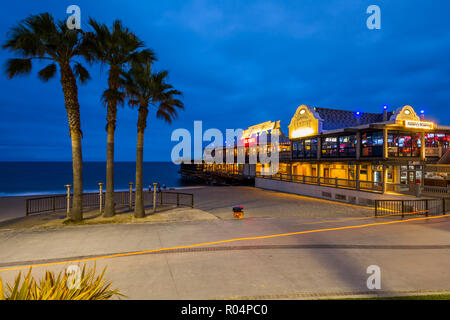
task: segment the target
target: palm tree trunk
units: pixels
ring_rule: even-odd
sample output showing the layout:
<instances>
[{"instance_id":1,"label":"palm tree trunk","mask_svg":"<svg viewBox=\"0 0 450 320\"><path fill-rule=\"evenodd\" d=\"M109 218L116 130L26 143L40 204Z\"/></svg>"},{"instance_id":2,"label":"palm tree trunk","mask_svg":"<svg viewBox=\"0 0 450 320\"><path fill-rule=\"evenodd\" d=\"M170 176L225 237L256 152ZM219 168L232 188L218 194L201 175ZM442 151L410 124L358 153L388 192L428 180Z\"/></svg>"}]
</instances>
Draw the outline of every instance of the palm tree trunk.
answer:
<instances>
[{"instance_id":1,"label":"palm tree trunk","mask_svg":"<svg viewBox=\"0 0 450 320\"><path fill-rule=\"evenodd\" d=\"M72 151L73 173L73 202L72 209L70 214L70 218L75 221L79 221L83 220L83 209L82 202L83 190L82 167L82 158L81 139L81 135L79 130L71 130Z\"/></svg>"},{"instance_id":2,"label":"palm tree trunk","mask_svg":"<svg viewBox=\"0 0 450 320\"><path fill-rule=\"evenodd\" d=\"M111 123L108 123L107 128L107 158L106 181L105 206L104 217L111 217L115 215L115 208L114 185L114 143L115 125Z\"/></svg>"},{"instance_id":3,"label":"palm tree trunk","mask_svg":"<svg viewBox=\"0 0 450 320\"><path fill-rule=\"evenodd\" d=\"M72 149L73 173L73 200L72 209L70 212L70 218L75 221L79 221L83 219L83 210L82 203L83 189L82 166L82 160L81 137L82 137L80 116L77 87L75 78L70 65L66 64L67 65L60 65L61 71L61 77L60 81L62 85L70 130Z\"/></svg>"},{"instance_id":4,"label":"palm tree trunk","mask_svg":"<svg viewBox=\"0 0 450 320\"><path fill-rule=\"evenodd\" d=\"M141 218L145 217L144 203L143 194L143 156L144 134L144 130L138 129L137 140L136 168L136 180L135 203L135 218Z\"/></svg>"}]
</instances>

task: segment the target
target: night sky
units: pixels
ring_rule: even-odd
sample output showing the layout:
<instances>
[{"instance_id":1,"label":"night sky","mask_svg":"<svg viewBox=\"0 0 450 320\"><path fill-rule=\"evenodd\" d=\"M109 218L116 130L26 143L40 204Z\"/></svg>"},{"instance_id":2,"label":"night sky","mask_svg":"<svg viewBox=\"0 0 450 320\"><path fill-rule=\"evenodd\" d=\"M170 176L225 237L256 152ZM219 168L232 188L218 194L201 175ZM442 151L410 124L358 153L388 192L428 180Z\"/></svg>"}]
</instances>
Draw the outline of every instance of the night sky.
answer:
<instances>
[{"instance_id":1,"label":"night sky","mask_svg":"<svg viewBox=\"0 0 450 320\"><path fill-rule=\"evenodd\" d=\"M31 14L50 12L56 18L65 20L67 5L80 5L84 29L89 16L109 25L116 19L120 19L156 52L158 60L154 68L169 70L171 83L184 93L183 99L186 109L171 126L150 116L145 143L144 160L149 161L168 161L175 142L170 141L171 132L177 128L193 129L193 120L203 120L203 128L243 128L269 120L280 120L285 134L291 117L299 104L367 112L382 112L383 105L388 105L390 110L408 104L419 110L424 109L428 118L435 119L441 124L450 125L450 25L448 21L450 2L439 0L376 0L364 1L358 0L230 1L98 1L23 1L3 2L0 23L0 41L4 43L6 33L15 23ZM0 161L71 161L71 152L63 96L58 77L46 84L37 79L38 64L30 75L9 80L3 73L0 77ZM104 161L106 157L106 111L99 99L106 86L106 78L97 64L90 68L92 80L79 88L83 134L83 156L85 161ZM116 161L135 161L137 111L126 108L119 110L116 137ZM366 26L366 9L371 3L381 7L381 30L369 30ZM2 50L0 56L2 66L12 54Z\"/></svg>"}]
</instances>

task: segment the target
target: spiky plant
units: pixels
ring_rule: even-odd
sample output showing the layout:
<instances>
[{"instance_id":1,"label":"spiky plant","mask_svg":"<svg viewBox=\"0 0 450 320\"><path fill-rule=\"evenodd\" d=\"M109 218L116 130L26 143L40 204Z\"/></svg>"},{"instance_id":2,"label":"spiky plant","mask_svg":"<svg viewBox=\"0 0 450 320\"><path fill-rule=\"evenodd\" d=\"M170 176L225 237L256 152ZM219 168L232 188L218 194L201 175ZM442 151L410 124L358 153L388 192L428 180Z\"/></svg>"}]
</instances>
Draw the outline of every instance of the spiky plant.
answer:
<instances>
[{"instance_id":1,"label":"spiky plant","mask_svg":"<svg viewBox=\"0 0 450 320\"><path fill-rule=\"evenodd\" d=\"M73 167L73 207L71 211L71 219L77 221L82 220L83 216L82 207L82 195L83 191L82 174L82 159L81 140L82 136L78 96L77 79L83 84L90 78L89 73L83 66L80 60L85 54L83 43L83 36L80 31L67 29L65 21L55 22L53 17L48 12L37 15L32 15L20 22L10 30L3 48L12 52L18 57L7 61L5 70L8 78L29 74L32 69L32 62L36 61L49 63L38 74L39 78L45 82L56 76L58 70L63 91L71 138Z\"/></svg>"},{"instance_id":2,"label":"spiky plant","mask_svg":"<svg viewBox=\"0 0 450 320\"><path fill-rule=\"evenodd\" d=\"M87 270L84 264L79 279L79 285L73 288L69 285L73 280L70 275L63 271L56 275L52 271L47 271L42 279L36 280L31 274L32 269L30 268L27 274L22 281L21 273L19 273L12 284L6 284L7 292L2 292L2 283L0 278L0 299L11 300L108 300L115 296L124 296L115 289L111 289L111 282L105 280L104 275L106 267L99 276L95 276L96 270L95 266Z\"/></svg>"}]
</instances>

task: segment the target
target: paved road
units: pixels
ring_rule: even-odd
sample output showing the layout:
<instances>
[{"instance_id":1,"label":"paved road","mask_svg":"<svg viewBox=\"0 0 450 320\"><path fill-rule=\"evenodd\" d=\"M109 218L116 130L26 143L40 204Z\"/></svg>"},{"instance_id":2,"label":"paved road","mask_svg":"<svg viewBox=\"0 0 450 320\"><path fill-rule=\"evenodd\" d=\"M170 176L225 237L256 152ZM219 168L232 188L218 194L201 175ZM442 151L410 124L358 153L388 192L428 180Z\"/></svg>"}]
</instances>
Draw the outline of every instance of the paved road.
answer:
<instances>
[{"instance_id":1,"label":"paved road","mask_svg":"<svg viewBox=\"0 0 450 320\"><path fill-rule=\"evenodd\" d=\"M374 264L380 266L382 274L382 291L387 292L434 290L450 290L450 217L442 218L341 230L327 231L254 240L244 240L156 254L145 254L96 260L98 268L108 267L107 276L128 298L141 299L201 299L243 297L276 298L297 298L320 292L335 295L351 292L366 292L367 267ZM49 230L0 231L0 269L29 264L56 262L60 260L180 246L221 240L386 222L397 221L397 218L372 219L361 217L341 218L250 218L243 220L219 220L157 224L133 224L88 226ZM33 272L38 276L46 269L60 271L68 264L59 264L45 267L36 267ZM0 271L0 276L9 282L18 271Z\"/></svg>"}]
</instances>

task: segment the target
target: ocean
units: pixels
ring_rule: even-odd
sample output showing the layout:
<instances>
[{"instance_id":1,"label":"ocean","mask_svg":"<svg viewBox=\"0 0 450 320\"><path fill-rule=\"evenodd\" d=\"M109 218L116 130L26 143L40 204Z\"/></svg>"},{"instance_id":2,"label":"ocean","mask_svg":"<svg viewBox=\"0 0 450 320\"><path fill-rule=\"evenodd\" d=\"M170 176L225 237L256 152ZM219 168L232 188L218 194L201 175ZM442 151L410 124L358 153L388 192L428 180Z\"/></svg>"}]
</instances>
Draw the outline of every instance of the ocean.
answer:
<instances>
[{"instance_id":1,"label":"ocean","mask_svg":"<svg viewBox=\"0 0 450 320\"><path fill-rule=\"evenodd\" d=\"M72 162L0 162L0 196L39 195L65 193L65 185L72 184ZM144 188L148 188L148 186L154 182L158 182L162 186L164 183L168 188L173 187L177 188L189 185L188 183L182 181L180 175L178 174L179 166L169 162L144 162L143 166ZM106 162L83 162L83 178L84 192L94 192L99 190L98 182L106 183ZM128 190L129 186L129 182L135 182L135 162L115 162L115 188L117 191Z\"/></svg>"}]
</instances>

